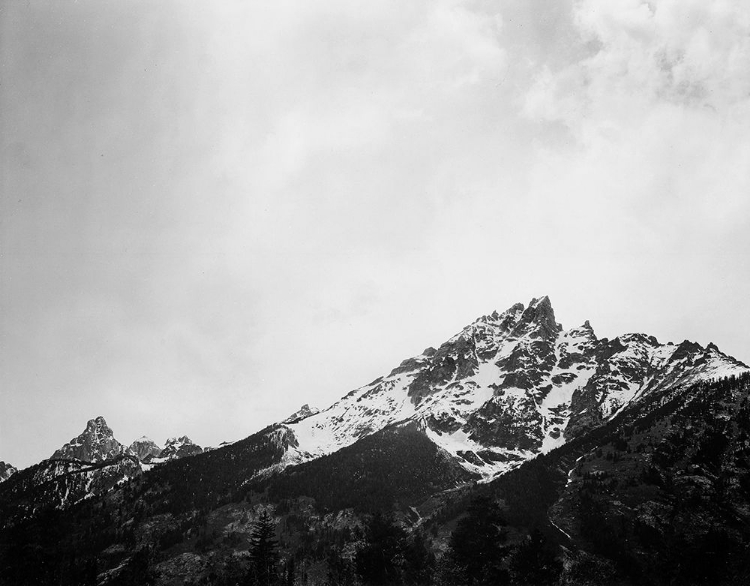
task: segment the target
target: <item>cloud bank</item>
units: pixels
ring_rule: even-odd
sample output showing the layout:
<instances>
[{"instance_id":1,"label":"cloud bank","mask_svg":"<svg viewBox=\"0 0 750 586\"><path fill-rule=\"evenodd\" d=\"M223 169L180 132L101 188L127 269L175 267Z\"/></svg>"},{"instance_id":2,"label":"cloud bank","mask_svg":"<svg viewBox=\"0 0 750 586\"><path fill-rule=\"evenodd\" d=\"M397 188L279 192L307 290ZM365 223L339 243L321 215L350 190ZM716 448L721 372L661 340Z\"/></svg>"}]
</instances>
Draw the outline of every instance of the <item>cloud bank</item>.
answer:
<instances>
[{"instance_id":1,"label":"cloud bank","mask_svg":"<svg viewBox=\"0 0 750 586\"><path fill-rule=\"evenodd\" d=\"M664 340L690 338L750 361L750 346L743 331L750 274L750 9L732 1L577 2L440 0L432 2L146 2L10 3L0 15L2 188L0 238L0 365L3 407L0 425L0 458L24 466L47 456L96 415L103 414L123 442L147 433L157 440L186 433L203 445L238 439L308 403L324 406L430 345L438 344L477 316L547 293L566 327L589 319L602 337L641 329Z\"/></svg>"}]
</instances>

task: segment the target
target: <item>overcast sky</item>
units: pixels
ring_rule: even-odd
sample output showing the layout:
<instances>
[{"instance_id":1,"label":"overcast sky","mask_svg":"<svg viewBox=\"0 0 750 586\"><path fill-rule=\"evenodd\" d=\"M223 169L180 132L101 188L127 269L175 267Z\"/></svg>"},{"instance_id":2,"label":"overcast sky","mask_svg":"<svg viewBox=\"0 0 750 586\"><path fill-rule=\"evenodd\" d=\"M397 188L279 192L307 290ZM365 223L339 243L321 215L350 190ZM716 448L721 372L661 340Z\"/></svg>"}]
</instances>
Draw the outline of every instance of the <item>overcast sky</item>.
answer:
<instances>
[{"instance_id":1,"label":"overcast sky","mask_svg":"<svg viewBox=\"0 0 750 586\"><path fill-rule=\"evenodd\" d=\"M691 339L750 361L750 4L728 0L600 1L372 1L18 1L0 4L0 458L23 468L42 459L83 430L88 419L102 414L124 444L144 434L159 442L184 433L203 446L240 439L308 404L324 407L431 345L437 346L478 316L547 294L566 329L589 319L600 338L641 330L664 342Z\"/></svg>"}]
</instances>

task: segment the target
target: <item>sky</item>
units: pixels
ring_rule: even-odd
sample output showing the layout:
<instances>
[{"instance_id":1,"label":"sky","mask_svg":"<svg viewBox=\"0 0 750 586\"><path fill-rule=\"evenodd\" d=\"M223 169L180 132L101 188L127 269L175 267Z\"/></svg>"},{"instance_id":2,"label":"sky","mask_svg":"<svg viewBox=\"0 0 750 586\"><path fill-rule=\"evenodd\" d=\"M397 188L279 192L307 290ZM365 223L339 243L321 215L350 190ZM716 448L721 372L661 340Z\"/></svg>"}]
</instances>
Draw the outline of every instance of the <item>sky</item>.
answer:
<instances>
[{"instance_id":1,"label":"sky","mask_svg":"<svg viewBox=\"0 0 750 586\"><path fill-rule=\"evenodd\" d=\"M564 328L590 321L599 338L640 331L666 341L714 342L723 351L750 364L750 4L728 0L583 0L243 1L29 0L0 3L0 459L23 468L48 457L101 414L124 444L146 434L159 443L185 433L202 446L240 439L308 404L323 408L430 346L438 345L480 316L547 294Z\"/></svg>"}]
</instances>

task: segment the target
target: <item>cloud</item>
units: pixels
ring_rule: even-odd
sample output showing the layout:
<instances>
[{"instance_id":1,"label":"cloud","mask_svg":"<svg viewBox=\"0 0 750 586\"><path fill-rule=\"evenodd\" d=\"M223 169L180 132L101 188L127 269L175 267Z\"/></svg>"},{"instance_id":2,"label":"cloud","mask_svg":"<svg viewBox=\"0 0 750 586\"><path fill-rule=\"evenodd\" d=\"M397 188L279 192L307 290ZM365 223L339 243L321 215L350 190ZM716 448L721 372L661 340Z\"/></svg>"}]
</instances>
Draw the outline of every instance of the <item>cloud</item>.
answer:
<instances>
[{"instance_id":1,"label":"cloud","mask_svg":"<svg viewBox=\"0 0 750 586\"><path fill-rule=\"evenodd\" d=\"M577 2L573 17L582 53L561 64L542 64L519 101L521 115L537 124L540 149L532 163L535 172L529 193L557 242L556 249L567 258L590 259L586 264L599 275L610 296L626 295L648 308L654 299L675 298L691 318L677 320L681 329L666 329L667 335L700 338L699 330L716 328L717 312L698 309L709 298L722 298L726 304L738 304L747 285L739 274L749 268L741 250L750 250L750 202L747 197L750 181L750 72L742 63L750 63L750 8L732 2L622 2ZM664 325L652 319L642 329L657 330Z\"/></svg>"},{"instance_id":2,"label":"cloud","mask_svg":"<svg viewBox=\"0 0 750 586\"><path fill-rule=\"evenodd\" d=\"M542 165L553 165L547 174L567 175L588 185L591 192L618 194L608 201L630 201L641 214L647 210L655 220L687 221L691 229L714 223L732 225L746 208L747 172L750 100L750 70L739 64L750 62L750 11L742 5L722 2L673 2L645 3L625 0L611 3L579 2L575 19L583 41L591 44L591 55L559 69L543 69L524 98L522 112L526 117L541 122L561 122L583 150L562 154L549 150ZM690 210L681 218L675 211L676 204Z\"/></svg>"},{"instance_id":3,"label":"cloud","mask_svg":"<svg viewBox=\"0 0 750 586\"><path fill-rule=\"evenodd\" d=\"M733 108L745 108L750 94L750 72L745 65L750 59L750 13L744 5L730 2L678 2L670 0L648 3L634 0L603 3L583 0L576 5L575 21L582 40L589 45L591 55L556 71L545 70L540 73L524 104L524 114L533 118L564 121L583 138L598 125L599 131L606 132L609 127L638 120L654 106L669 104L696 109L705 108L730 115Z\"/></svg>"},{"instance_id":4,"label":"cloud","mask_svg":"<svg viewBox=\"0 0 750 586\"><path fill-rule=\"evenodd\" d=\"M115 412L118 437L188 434L208 444L243 436L309 402L323 406L426 346L440 343L475 316L549 293L566 325L587 319L610 334L636 327L667 336L685 316L667 316L651 295L670 297L690 289L681 304L695 311L697 332L714 331L698 309L710 297L736 301L747 285L749 140L747 8L735 3L510 0L499 4L469 1L280 2L71 3L15 3L2 13L3 85L0 91L3 132L2 330L4 382L15 391L7 411L22 423L49 396L59 410L45 414L46 423ZM632 307L649 307L650 323L634 324ZM728 310L716 305L711 319L726 325ZM691 288L695 272L712 285Z\"/></svg>"}]
</instances>

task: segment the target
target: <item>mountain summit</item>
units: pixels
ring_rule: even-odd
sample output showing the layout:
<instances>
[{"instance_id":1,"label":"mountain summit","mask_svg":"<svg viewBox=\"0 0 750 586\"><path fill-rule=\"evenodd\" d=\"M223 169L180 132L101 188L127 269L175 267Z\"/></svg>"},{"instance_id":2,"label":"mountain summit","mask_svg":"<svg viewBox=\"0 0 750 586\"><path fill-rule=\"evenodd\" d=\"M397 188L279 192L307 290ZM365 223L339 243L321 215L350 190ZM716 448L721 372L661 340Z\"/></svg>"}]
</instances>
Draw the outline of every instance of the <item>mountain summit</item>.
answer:
<instances>
[{"instance_id":1,"label":"mountain summit","mask_svg":"<svg viewBox=\"0 0 750 586\"><path fill-rule=\"evenodd\" d=\"M154 441L147 437L143 436L132 443L129 448L137 457L142 463L148 459L159 456L162 450Z\"/></svg>"},{"instance_id":2,"label":"mountain summit","mask_svg":"<svg viewBox=\"0 0 750 586\"><path fill-rule=\"evenodd\" d=\"M298 420L290 418L279 425L285 435L285 464L295 464L330 454L390 425L412 419L437 446L454 456L466 470L488 477L502 473L537 454L544 453L605 422L634 401L660 390L739 373L748 369L744 364L722 353L712 344L705 348L696 343L660 344L654 337L641 334L627 334L611 340L597 338L589 322L566 331L557 321L548 296L532 299L527 307L519 302L503 312L480 317L436 349L431 348L403 362L388 374L352 392L326 410Z\"/></svg>"},{"instance_id":3,"label":"mountain summit","mask_svg":"<svg viewBox=\"0 0 750 586\"><path fill-rule=\"evenodd\" d=\"M167 460L179 458L202 453L203 449L199 446L195 444L186 435L178 438L173 437L168 439L164 448L159 455L159 459Z\"/></svg>"},{"instance_id":4,"label":"mountain summit","mask_svg":"<svg viewBox=\"0 0 750 586\"><path fill-rule=\"evenodd\" d=\"M81 434L64 445L52 454L52 459L72 459L95 463L112 459L127 452L127 448L114 438L113 432L103 417L99 416L88 421L86 428Z\"/></svg>"}]
</instances>

